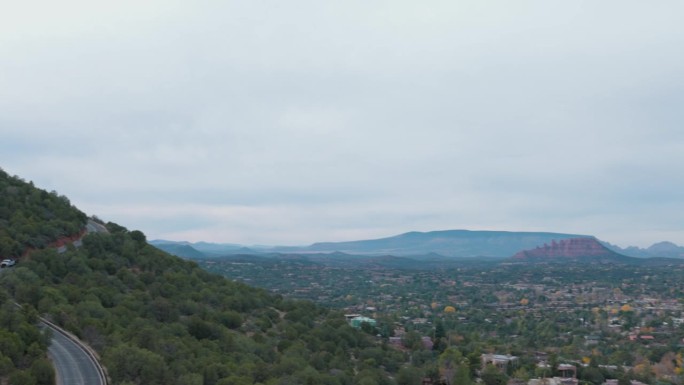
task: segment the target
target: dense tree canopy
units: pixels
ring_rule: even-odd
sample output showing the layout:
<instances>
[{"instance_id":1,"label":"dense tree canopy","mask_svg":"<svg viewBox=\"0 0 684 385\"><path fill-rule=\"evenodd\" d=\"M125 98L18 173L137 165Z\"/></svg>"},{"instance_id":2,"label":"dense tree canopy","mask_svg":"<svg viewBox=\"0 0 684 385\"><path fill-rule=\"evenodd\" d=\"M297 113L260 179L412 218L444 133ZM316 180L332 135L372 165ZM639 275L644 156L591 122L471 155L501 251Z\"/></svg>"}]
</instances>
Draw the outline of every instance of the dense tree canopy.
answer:
<instances>
[{"instance_id":1,"label":"dense tree canopy","mask_svg":"<svg viewBox=\"0 0 684 385\"><path fill-rule=\"evenodd\" d=\"M32 307L19 308L11 301L10 296L4 289L0 289L0 383L4 383L3 379L15 384L52 385L54 381L54 370L46 355L49 339L49 332L40 330L37 326L37 312Z\"/></svg>"},{"instance_id":2,"label":"dense tree canopy","mask_svg":"<svg viewBox=\"0 0 684 385\"><path fill-rule=\"evenodd\" d=\"M52 318L54 322L73 332L100 352L115 384L224 384L251 383L278 384L282 383L351 384L360 376L387 379L391 372L400 369L395 362L404 360L400 352L376 345L371 337L348 326L342 314L325 310L309 302L288 300L204 271L195 264L168 255L144 242L136 232L130 232L119 226L109 226L111 234L98 233L85 236L82 247L60 254L51 249L33 252L30 259L1 278L2 284L18 301Z\"/></svg>"},{"instance_id":3,"label":"dense tree canopy","mask_svg":"<svg viewBox=\"0 0 684 385\"><path fill-rule=\"evenodd\" d=\"M86 215L73 207L68 199L54 192L49 192L34 187L32 183L27 183L19 178L10 176L0 168L0 259L20 256L30 248L42 248L63 237L73 236L81 232L86 222Z\"/></svg>"},{"instance_id":4,"label":"dense tree canopy","mask_svg":"<svg viewBox=\"0 0 684 385\"><path fill-rule=\"evenodd\" d=\"M349 326L341 313L328 311L309 302L286 299L205 271L195 264L167 254L147 244L145 234L111 223L107 224L108 231L83 236L81 247L70 246L58 253L53 241L81 232L88 218L71 206L67 198L37 189L31 184L0 171L0 246L6 256L24 255L19 265L0 275L1 296L0 327L0 376L11 377L11 383L41 383L51 379L51 371L46 370L45 353L48 339L34 326L39 313L72 332L99 352L114 384L214 385L239 384L350 384L370 381L390 384L404 357L401 353L378 344L374 338ZM13 301L21 303L23 310L14 307Z\"/></svg>"}]
</instances>

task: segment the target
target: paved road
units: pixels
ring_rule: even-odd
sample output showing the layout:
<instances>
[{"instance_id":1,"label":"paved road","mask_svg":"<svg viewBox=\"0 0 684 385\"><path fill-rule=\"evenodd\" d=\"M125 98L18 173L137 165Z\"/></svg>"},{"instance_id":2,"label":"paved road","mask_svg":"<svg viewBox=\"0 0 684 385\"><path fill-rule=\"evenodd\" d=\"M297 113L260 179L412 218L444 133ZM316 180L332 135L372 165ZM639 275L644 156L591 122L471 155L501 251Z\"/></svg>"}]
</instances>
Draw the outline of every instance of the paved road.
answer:
<instances>
[{"instance_id":1,"label":"paved road","mask_svg":"<svg viewBox=\"0 0 684 385\"><path fill-rule=\"evenodd\" d=\"M53 329L52 332L53 335L52 342L49 348L49 352L55 368L57 380L57 385L105 385L102 381L97 367L91 358L75 343L59 332Z\"/></svg>"},{"instance_id":2,"label":"paved road","mask_svg":"<svg viewBox=\"0 0 684 385\"><path fill-rule=\"evenodd\" d=\"M103 372L100 372L98 365L91 356L78 345L52 326L44 322L41 322L41 327L52 329L52 337L51 344L48 349L49 356L53 363L56 374L56 385L107 385ZM89 219L88 226L88 232L107 232L105 227ZM74 242L75 247L81 247L81 240L80 239ZM67 250L65 245L57 250L61 253ZM0 269L0 275L11 268L9 267Z\"/></svg>"}]
</instances>

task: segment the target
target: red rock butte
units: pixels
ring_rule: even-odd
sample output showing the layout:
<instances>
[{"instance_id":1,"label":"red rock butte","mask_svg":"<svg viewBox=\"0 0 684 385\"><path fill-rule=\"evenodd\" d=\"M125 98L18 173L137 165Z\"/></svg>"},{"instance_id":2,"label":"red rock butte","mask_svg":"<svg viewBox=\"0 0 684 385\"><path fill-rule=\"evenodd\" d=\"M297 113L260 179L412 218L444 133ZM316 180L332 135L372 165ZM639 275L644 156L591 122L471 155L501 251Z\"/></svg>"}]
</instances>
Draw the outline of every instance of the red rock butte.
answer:
<instances>
[{"instance_id":1,"label":"red rock butte","mask_svg":"<svg viewBox=\"0 0 684 385\"><path fill-rule=\"evenodd\" d=\"M604 246L594 238L572 238L558 241L552 241L550 245L545 244L534 249L520 251L511 258L521 260L525 259L554 258L573 259L591 257L614 257L618 255Z\"/></svg>"}]
</instances>

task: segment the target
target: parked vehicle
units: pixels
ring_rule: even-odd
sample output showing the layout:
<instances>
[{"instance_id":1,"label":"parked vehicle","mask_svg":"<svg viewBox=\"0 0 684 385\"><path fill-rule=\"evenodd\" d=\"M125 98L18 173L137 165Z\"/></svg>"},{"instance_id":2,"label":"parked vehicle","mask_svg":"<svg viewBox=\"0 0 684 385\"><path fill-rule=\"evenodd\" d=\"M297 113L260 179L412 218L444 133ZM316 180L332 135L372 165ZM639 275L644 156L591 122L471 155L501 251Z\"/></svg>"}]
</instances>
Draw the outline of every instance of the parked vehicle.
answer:
<instances>
[{"instance_id":1,"label":"parked vehicle","mask_svg":"<svg viewBox=\"0 0 684 385\"><path fill-rule=\"evenodd\" d=\"M0 264L0 268L10 267L16 264L16 261L12 259L6 259L1 261Z\"/></svg>"}]
</instances>

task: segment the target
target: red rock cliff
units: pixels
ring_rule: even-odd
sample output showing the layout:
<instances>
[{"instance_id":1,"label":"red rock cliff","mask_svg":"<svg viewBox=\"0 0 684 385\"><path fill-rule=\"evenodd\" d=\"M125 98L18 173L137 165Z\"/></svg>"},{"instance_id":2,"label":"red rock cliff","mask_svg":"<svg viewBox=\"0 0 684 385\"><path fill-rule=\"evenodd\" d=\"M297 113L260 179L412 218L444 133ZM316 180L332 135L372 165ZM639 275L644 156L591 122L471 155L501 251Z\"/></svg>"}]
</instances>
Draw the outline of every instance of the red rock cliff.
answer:
<instances>
[{"instance_id":1,"label":"red rock cliff","mask_svg":"<svg viewBox=\"0 0 684 385\"><path fill-rule=\"evenodd\" d=\"M512 257L512 259L522 260L529 259L538 259L542 258L549 259L574 259L591 257L594 258L602 258L606 257L611 258L619 255L608 249L601 244L594 238L573 238L556 241L552 241L551 245L545 244L534 249L519 252Z\"/></svg>"}]
</instances>

